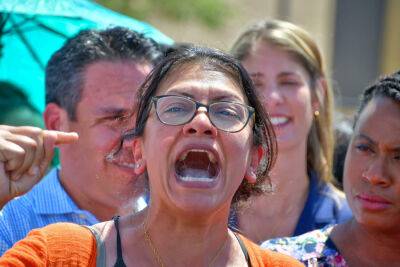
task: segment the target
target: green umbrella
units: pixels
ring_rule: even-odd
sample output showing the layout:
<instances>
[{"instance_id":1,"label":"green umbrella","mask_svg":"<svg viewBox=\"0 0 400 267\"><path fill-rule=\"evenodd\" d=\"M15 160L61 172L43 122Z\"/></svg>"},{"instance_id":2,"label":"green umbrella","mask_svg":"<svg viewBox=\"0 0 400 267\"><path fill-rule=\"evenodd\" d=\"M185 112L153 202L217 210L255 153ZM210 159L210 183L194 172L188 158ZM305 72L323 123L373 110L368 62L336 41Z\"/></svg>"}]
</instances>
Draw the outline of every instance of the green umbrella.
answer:
<instances>
[{"instance_id":1,"label":"green umbrella","mask_svg":"<svg viewBox=\"0 0 400 267\"><path fill-rule=\"evenodd\" d=\"M150 25L110 10L94 2L86 0L6 0L0 2L1 57L0 62L0 80L11 82L22 88L33 106L41 112L44 108L44 69L48 60L53 53L62 46L66 39L74 35L80 30L91 28L101 29L113 26L125 26L140 32L162 44L171 44L172 40Z\"/></svg>"}]
</instances>

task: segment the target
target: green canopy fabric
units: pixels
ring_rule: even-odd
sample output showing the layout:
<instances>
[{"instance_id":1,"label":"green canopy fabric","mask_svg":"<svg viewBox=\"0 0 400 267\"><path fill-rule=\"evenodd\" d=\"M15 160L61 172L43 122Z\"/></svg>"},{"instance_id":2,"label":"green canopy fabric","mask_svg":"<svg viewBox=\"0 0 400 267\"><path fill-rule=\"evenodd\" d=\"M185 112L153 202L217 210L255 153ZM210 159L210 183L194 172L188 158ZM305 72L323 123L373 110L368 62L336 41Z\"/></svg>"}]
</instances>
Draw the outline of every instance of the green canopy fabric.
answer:
<instances>
[{"instance_id":1,"label":"green canopy fabric","mask_svg":"<svg viewBox=\"0 0 400 267\"><path fill-rule=\"evenodd\" d=\"M1 34L0 81L7 81L14 84L23 89L33 107L40 111L44 110L44 68L51 55L62 46L66 39L74 35L81 30L90 28L103 29L112 26L124 26L143 33L157 42L164 44L172 44L173 42L170 38L148 24L123 15L106 8L92 1L84 0L7 0L0 2L0 26Z\"/></svg>"}]
</instances>

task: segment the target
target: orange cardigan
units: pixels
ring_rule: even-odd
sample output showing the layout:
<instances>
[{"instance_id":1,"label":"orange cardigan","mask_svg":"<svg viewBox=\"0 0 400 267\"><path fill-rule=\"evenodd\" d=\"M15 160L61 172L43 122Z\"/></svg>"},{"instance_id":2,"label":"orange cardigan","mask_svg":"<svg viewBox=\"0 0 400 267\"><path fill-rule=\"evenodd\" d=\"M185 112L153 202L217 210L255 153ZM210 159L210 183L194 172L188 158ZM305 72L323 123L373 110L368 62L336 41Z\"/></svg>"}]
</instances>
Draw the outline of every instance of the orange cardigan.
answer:
<instances>
[{"instance_id":1,"label":"orange cardigan","mask_svg":"<svg viewBox=\"0 0 400 267\"><path fill-rule=\"evenodd\" d=\"M28 266L32 267L47 266L57 266L82 267L87 266L92 267L96 267L97 246L95 237L87 228L71 223L57 223L38 229L31 231L26 238L18 242L0 258L0 266L10 266L17 267ZM263 250L257 245L242 236L241 237L248 251L252 267L256 267L271 266L275 267L298 266L304 267L301 263L288 256L267 250Z\"/></svg>"}]
</instances>

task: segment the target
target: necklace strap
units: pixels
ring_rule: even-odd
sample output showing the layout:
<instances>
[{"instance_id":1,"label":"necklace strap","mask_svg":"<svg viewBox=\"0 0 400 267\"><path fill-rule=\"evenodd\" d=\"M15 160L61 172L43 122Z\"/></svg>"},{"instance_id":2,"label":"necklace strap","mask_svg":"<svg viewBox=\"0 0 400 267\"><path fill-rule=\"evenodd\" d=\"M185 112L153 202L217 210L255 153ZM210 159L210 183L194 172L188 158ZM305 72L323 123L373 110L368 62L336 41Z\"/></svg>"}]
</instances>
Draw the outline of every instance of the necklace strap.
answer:
<instances>
[{"instance_id":1,"label":"necklace strap","mask_svg":"<svg viewBox=\"0 0 400 267\"><path fill-rule=\"evenodd\" d=\"M160 267L165 267L165 265L161 257L153 243L148 232L148 230L145 223L143 223L143 227L144 235L146 241L152 252L153 256ZM223 243L219 248L207 266L211 267L212 265L219 256L225 247L228 242L229 238L229 234ZM245 249L246 252L245 257L247 254L246 260L249 262L247 250ZM242 246L241 239L239 242L242 248Z\"/></svg>"},{"instance_id":2,"label":"necklace strap","mask_svg":"<svg viewBox=\"0 0 400 267\"><path fill-rule=\"evenodd\" d=\"M148 232L148 230L144 221L143 226L144 236L148 245L149 246L156 261L159 266L164 267L165 265L163 261L152 241Z\"/></svg>"}]
</instances>

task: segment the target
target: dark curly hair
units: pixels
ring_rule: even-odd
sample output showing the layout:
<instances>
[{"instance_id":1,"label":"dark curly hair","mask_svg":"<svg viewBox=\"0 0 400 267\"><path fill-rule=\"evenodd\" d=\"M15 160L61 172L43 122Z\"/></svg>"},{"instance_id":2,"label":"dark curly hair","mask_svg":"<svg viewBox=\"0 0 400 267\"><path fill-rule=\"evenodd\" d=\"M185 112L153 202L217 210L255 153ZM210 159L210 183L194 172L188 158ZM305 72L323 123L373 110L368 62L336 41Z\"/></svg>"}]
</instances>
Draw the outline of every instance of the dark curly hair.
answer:
<instances>
[{"instance_id":1,"label":"dark curly hair","mask_svg":"<svg viewBox=\"0 0 400 267\"><path fill-rule=\"evenodd\" d=\"M361 101L357 112L354 119L353 128L354 128L358 120L361 113L367 105L373 98L378 97L387 97L399 103L400 103L400 71L395 72L389 75L380 77L377 81L365 89L361 97Z\"/></svg>"},{"instance_id":2,"label":"dark curly hair","mask_svg":"<svg viewBox=\"0 0 400 267\"><path fill-rule=\"evenodd\" d=\"M232 203L247 199L252 195L264 193L263 184L264 180L268 177L270 171L275 161L277 149L276 141L272 126L268 116L265 112L258 98L252 81L247 73L238 60L227 54L218 50L209 48L194 46L189 46L183 49L179 49L174 52L169 54L153 70L147 78L139 90L137 99L141 99L138 106L138 113L135 128L135 136L140 136L143 134L147 119L152 106L151 101L152 97L155 96L160 85L173 71L181 66L195 65L199 65L208 69L221 72L229 76L240 85L249 103L255 110L255 122L253 127L254 145L263 145L266 155L264 158L264 162L257 171L257 182L254 184L249 184L244 178L233 199Z\"/></svg>"}]
</instances>

